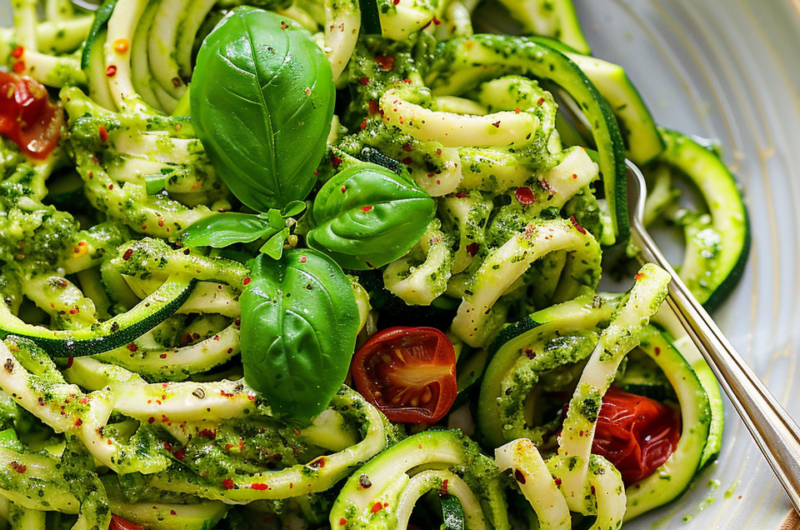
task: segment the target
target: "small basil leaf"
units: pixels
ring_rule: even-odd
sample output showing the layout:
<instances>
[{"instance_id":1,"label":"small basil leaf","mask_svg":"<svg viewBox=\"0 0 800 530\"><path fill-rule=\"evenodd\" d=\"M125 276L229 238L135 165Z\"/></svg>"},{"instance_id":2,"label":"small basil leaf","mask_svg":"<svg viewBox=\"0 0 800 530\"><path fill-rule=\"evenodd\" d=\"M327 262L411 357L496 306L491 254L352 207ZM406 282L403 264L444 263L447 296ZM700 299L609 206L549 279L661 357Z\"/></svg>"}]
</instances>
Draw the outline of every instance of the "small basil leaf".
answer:
<instances>
[{"instance_id":1,"label":"small basil leaf","mask_svg":"<svg viewBox=\"0 0 800 530\"><path fill-rule=\"evenodd\" d=\"M369 164L346 169L327 182L321 189L315 199L312 210L315 226L306 236L307 245L330 254L343 268L358 270L381 267L405 255L421 238L435 215L436 205L434 200L413 182L385 168Z\"/></svg>"},{"instance_id":2,"label":"small basil leaf","mask_svg":"<svg viewBox=\"0 0 800 530\"><path fill-rule=\"evenodd\" d=\"M275 209L271 209L266 213L266 217L270 225L278 230L282 229L285 225L284 219L280 211Z\"/></svg>"},{"instance_id":3,"label":"small basil leaf","mask_svg":"<svg viewBox=\"0 0 800 530\"><path fill-rule=\"evenodd\" d=\"M315 170L323 156L334 110L335 91L330 64L307 30L286 16L243 6L233 9L206 38L199 51L191 85L191 114L197 133L218 173L236 197L249 207L257 211L283 207L296 200L303 200L316 184Z\"/></svg>"},{"instance_id":4,"label":"small basil leaf","mask_svg":"<svg viewBox=\"0 0 800 530\"><path fill-rule=\"evenodd\" d=\"M284 228L269 240L261 247L260 251L273 259L277 260L281 259L286 239L289 236L290 230L289 228Z\"/></svg>"},{"instance_id":5,"label":"small basil leaf","mask_svg":"<svg viewBox=\"0 0 800 530\"><path fill-rule=\"evenodd\" d=\"M273 229L268 222L253 215L247 214L226 212L213 215L195 222L181 234L180 239L183 245L191 247L209 246L213 248L223 248L236 243L249 243L264 237L268 237L279 230Z\"/></svg>"},{"instance_id":6,"label":"small basil leaf","mask_svg":"<svg viewBox=\"0 0 800 530\"><path fill-rule=\"evenodd\" d=\"M306 203L303 201L294 201L285 207L282 213L284 218L289 217L294 217L302 213L306 208Z\"/></svg>"},{"instance_id":7,"label":"small basil leaf","mask_svg":"<svg viewBox=\"0 0 800 530\"><path fill-rule=\"evenodd\" d=\"M330 257L311 249L288 249L279 262L262 255L250 262L252 281L241 296L241 344L245 378L248 384L267 399L273 411L289 423L303 426L326 408L346 377L354 349L359 323L359 313L350 279Z\"/></svg>"}]
</instances>

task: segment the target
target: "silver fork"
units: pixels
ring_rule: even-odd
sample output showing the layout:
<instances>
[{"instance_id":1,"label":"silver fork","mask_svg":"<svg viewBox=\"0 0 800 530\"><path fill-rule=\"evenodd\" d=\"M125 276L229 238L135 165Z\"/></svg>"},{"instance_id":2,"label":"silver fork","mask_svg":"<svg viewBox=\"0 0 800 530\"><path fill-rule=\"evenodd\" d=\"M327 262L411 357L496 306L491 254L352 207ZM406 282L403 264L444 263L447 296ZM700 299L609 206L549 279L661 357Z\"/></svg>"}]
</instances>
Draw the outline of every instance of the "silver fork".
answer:
<instances>
[{"instance_id":1,"label":"silver fork","mask_svg":"<svg viewBox=\"0 0 800 530\"><path fill-rule=\"evenodd\" d=\"M632 241L639 248L638 260L643 263L653 263L665 269L672 277L667 302L699 350L708 362L726 393L781 483L796 511L800 514L800 428L736 351L701 305L696 300L664 257L646 230L643 221L646 193L646 184L640 169L630 161L626 161L627 169L629 214Z\"/></svg>"}]
</instances>

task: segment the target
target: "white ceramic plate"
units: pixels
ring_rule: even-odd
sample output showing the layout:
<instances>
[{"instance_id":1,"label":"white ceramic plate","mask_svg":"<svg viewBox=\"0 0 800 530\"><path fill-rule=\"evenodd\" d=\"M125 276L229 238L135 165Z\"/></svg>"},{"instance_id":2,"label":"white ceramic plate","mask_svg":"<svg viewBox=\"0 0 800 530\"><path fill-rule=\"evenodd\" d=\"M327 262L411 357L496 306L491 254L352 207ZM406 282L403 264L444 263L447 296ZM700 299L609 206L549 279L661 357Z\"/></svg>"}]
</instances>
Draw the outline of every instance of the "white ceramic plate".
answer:
<instances>
[{"instance_id":1,"label":"white ceramic plate","mask_svg":"<svg viewBox=\"0 0 800 530\"><path fill-rule=\"evenodd\" d=\"M800 419L800 389L793 384L799 369L796 355L800 346L800 218L795 207L800 201L800 0L576 0L578 11L596 56L624 65L660 124L688 133L721 140L727 160L746 189L753 228L753 249L744 279L725 306L716 315L717 321L745 358L796 418ZM652 528L693 530L718 528L723 530L800 528L796 518L786 519L792 507L734 410L728 405L723 449L718 461L699 477L690 492L675 502L625 526L629 530ZM0 0L0 27L12 26L10 0Z\"/></svg>"},{"instance_id":2,"label":"white ceramic plate","mask_svg":"<svg viewBox=\"0 0 800 530\"><path fill-rule=\"evenodd\" d=\"M745 190L752 220L753 248L743 281L715 318L732 342L794 417L800 419L800 390L795 384L800 344L800 292L800 225L800 97L800 0L575 0L595 55L624 65L659 123L688 133L721 140L726 160L734 169ZM677 501L625 526L631 530L657 527L661 529L754 529L798 528L797 519L786 520L792 506L734 410L727 404L723 449L717 462L697 479L691 491Z\"/></svg>"}]
</instances>

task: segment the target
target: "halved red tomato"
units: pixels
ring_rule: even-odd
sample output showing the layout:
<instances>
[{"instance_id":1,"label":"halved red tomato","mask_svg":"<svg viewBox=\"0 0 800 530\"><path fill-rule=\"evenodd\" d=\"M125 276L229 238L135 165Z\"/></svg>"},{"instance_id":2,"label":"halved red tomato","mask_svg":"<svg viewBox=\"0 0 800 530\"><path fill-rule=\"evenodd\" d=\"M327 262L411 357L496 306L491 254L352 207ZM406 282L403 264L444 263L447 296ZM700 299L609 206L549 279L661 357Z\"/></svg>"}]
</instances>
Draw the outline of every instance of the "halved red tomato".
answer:
<instances>
[{"instance_id":1,"label":"halved red tomato","mask_svg":"<svg viewBox=\"0 0 800 530\"><path fill-rule=\"evenodd\" d=\"M109 526L109 530L146 530L146 528L142 526L132 523L123 518L116 515L112 515L111 523Z\"/></svg>"},{"instance_id":2,"label":"halved red tomato","mask_svg":"<svg viewBox=\"0 0 800 530\"><path fill-rule=\"evenodd\" d=\"M678 411L654 400L611 388L604 397L598 420L592 449L593 453L605 457L619 470L626 486L639 481L649 476L669 458L677 446L680 436L681 421Z\"/></svg>"},{"instance_id":3,"label":"halved red tomato","mask_svg":"<svg viewBox=\"0 0 800 530\"><path fill-rule=\"evenodd\" d=\"M447 414L457 395L456 360L453 346L445 334L435 328L423 327L395 327L378 332L356 353L353 360L352 373L357 390L371 403L375 405L392 421L407 423L435 423Z\"/></svg>"},{"instance_id":4,"label":"halved red tomato","mask_svg":"<svg viewBox=\"0 0 800 530\"><path fill-rule=\"evenodd\" d=\"M0 71L0 133L16 143L22 152L35 159L45 159L57 145L60 135L63 122L63 111L60 106L51 104L47 90L43 85L28 77L22 77Z\"/></svg>"}]
</instances>

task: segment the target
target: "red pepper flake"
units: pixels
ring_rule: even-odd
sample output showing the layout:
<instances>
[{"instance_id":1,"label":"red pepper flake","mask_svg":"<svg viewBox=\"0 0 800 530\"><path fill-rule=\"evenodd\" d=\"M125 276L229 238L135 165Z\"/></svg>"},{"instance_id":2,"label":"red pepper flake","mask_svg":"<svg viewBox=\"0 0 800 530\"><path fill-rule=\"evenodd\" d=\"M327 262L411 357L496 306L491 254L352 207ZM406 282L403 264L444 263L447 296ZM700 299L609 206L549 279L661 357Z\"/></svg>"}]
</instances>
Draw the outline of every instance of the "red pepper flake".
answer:
<instances>
[{"instance_id":1,"label":"red pepper flake","mask_svg":"<svg viewBox=\"0 0 800 530\"><path fill-rule=\"evenodd\" d=\"M542 96L537 102L537 106L541 106L545 101L545 100Z\"/></svg>"},{"instance_id":2,"label":"red pepper flake","mask_svg":"<svg viewBox=\"0 0 800 530\"><path fill-rule=\"evenodd\" d=\"M536 353L530 348L526 348L524 353L529 359L533 359L536 357Z\"/></svg>"},{"instance_id":3,"label":"red pepper flake","mask_svg":"<svg viewBox=\"0 0 800 530\"><path fill-rule=\"evenodd\" d=\"M366 213L370 212L373 208L373 206L365 206L363 207L362 208L362 212Z\"/></svg>"},{"instance_id":4,"label":"red pepper flake","mask_svg":"<svg viewBox=\"0 0 800 530\"><path fill-rule=\"evenodd\" d=\"M577 179L578 178L577 174L573 174L572 177L573 179Z\"/></svg>"},{"instance_id":5,"label":"red pepper flake","mask_svg":"<svg viewBox=\"0 0 800 530\"><path fill-rule=\"evenodd\" d=\"M68 369L72 367L74 362L74 357L69 357L67 363L67 367Z\"/></svg>"},{"instance_id":6,"label":"red pepper flake","mask_svg":"<svg viewBox=\"0 0 800 530\"><path fill-rule=\"evenodd\" d=\"M360 130L364 131L367 125L367 119L365 118L360 125Z\"/></svg>"},{"instance_id":7,"label":"red pepper flake","mask_svg":"<svg viewBox=\"0 0 800 530\"><path fill-rule=\"evenodd\" d=\"M574 215L572 215L571 217L570 215L570 220L573 225L581 234L585 234L587 233L585 229L578 222Z\"/></svg>"},{"instance_id":8,"label":"red pepper flake","mask_svg":"<svg viewBox=\"0 0 800 530\"><path fill-rule=\"evenodd\" d=\"M475 256L478 252L480 247L479 243L472 243L466 246L466 252L472 256Z\"/></svg>"},{"instance_id":9,"label":"red pepper flake","mask_svg":"<svg viewBox=\"0 0 800 530\"><path fill-rule=\"evenodd\" d=\"M407 78L406 77L403 81L404 83L409 84L413 84L413 81L411 79Z\"/></svg>"},{"instance_id":10,"label":"red pepper flake","mask_svg":"<svg viewBox=\"0 0 800 530\"><path fill-rule=\"evenodd\" d=\"M413 160L411 157L406 157L401 161L406 165L411 165L413 161ZM430 174L429 176L431 176Z\"/></svg>"},{"instance_id":11,"label":"red pepper flake","mask_svg":"<svg viewBox=\"0 0 800 530\"><path fill-rule=\"evenodd\" d=\"M83 397L79 402L79 403L84 405L89 403L89 401L90 401L88 397Z\"/></svg>"},{"instance_id":12,"label":"red pepper flake","mask_svg":"<svg viewBox=\"0 0 800 530\"><path fill-rule=\"evenodd\" d=\"M74 315L78 313L78 310L76 309L70 309L69 313L70 315Z\"/></svg>"},{"instance_id":13,"label":"red pepper flake","mask_svg":"<svg viewBox=\"0 0 800 530\"><path fill-rule=\"evenodd\" d=\"M561 478L555 478L554 481L557 487L561 487L560 486L562 482Z\"/></svg>"},{"instance_id":14,"label":"red pepper flake","mask_svg":"<svg viewBox=\"0 0 800 530\"><path fill-rule=\"evenodd\" d=\"M250 485L250 488L259 491L269 490L269 486L265 483L254 483Z\"/></svg>"},{"instance_id":15,"label":"red pepper flake","mask_svg":"<svg viewBox=\"0 0 800 530\"><path fill-rule=\"evenodd\" d=\"M400 1L401 0L393 0L393 5L399 5Z\"/></svg>"},{"instance_id":16,"label":"red pepper flake","mask_svg":"<svg viewBox=\"0 0 800 530\"><path fill-rule=\"evenodd\" d=\"M162 418L161 419L162 423L167 423L169 422L169 418L166 415L162 414Z\"/></svg>"},{"instance_id":17,"label":"red pepper flake","mask_svg":"<svg viewBox=\"0 0 800 530\"><path fill-rule=\"evenodd\" d=\"M305 256L301 256L300 261L299 259L300 263L306 263L307 259L307 257Z\"/></svg>"},{"instance_id":18,"label":"red pepper flake","mask_svg":"<svg viewBox=\"0 0 800 530\"><path fill-rule=\"evenodd\" d=\"M18 74L20 74L25 71L26 66L24 61L18 61L14 63L13 67L13 71Z\"/></svg>"},{"instance_id":19,"label":"red pepper flake","mask_svg":"<svg viewBox=\"0 0 800 530\"><path fill-rule=\"evenodd\" d=\"M80 427L83 423L82 419L78 418L75 423L75 427Z\"/></svg>"},{"instance_id":20,"label":"red pepper flake","mask_svg":"<svg viewBox=\"0 0 800 530\"><path fill-rule=\"evenodd\" d=\"M535 203L535 197L532 191L529 187L520 187L516 189L515 194L516 197L519 202L524 205L530 205Z\"/></svg>"},{"instance_id":21,"label":"red pepper flake","mask_svg":"<svg viewBox=\"0 0 800 530\"><path fill-rule=\"evenodd\" d=\"M233 352L233 348L228 348L227 353L228 354L234 353Z\"/></svg>"},{"instance_id":22,"label":"red pepper flake","mask_svg":"<svg viewBox=\"0 0 800 530\"><path fill-rule=\"evenodd\" d=\"M113 190L114 186L113 184L109 185L108 188L109 190Z\"/></svg>"},{"instance_id":23,"label":"red pepper flake","mask_svg":"<svg viewBox=\"0 0 800 530\"><path fill-rule=\"evenodd\" d=\"M155 422L155 418L154 417L150 417L148 420L149 425L150 424L153 424Z\"/></svg>"},{"instance_id":24,"label":"red pepper flake","mask_svg":"<svg viewBox=\"0 0 800 530\"><path fill-rule=\"evenodd\" d=\"M643 273L638 273L634 276L634 280L638 281L639 280L644 276Z\"/></svg>"},{"instance_id":25,"label":"red pepper flake","mask_svg":"<svg viewBox=\"0 0 800 530\"><path fill-rule=\"evenodd\" d=\"M159 357L162 359L166 359L167 358L167 354L165 353L161 353Z\"/></svg>"},{"instance_id":26,"label":"red pepper flake","mask_svg":"<svg viewBox=\"0 0 800 530\"><path fill-rule=\"evenodd\" d=\"M99 132L99 136L102 142L107 142L109 137L108 132L105 126L104 125L100 125L98 130Z\"/></svg>"},{"instance_id":27,"label":"red pepper flake","mask_svg":"<svg viewBox=\"0 0 800 530\"><path fill-rule=\"evenodd\" d=\"M308 463L307 466L313 469L320 469L324 467L326 462L324 456L315 459Z\"/></svg>"},{"instance_id":28,"label":"red pepper flake","mask_svg":"<svg viewBox=\"0 0 800 530\"><path fill-rule=\"evenodd\" d=\"M371 513L375 514L382 510L383 506L381 502L379 500L378 502L374 503L371 509Z\"/></svg>"},{"instance_id":29,"label":"red pepper flake","mask_svg":"<svg viewBox=\"0 0 800 530\"><path fill-rule=\"evenodd\" d=\"M170 510L170 514L174 516L178 514L177 513L175 510Z\"/></svg>"},{"instance_id":30,"label":"red pepper flake","mask_svg":"<svg viewBox=\"0 0 800 530\"><path fill-rule=\"evenodd\" d=\"M181 337L180 342L185 345L186 344L188 344L192 339L191 340L191 335L187 333L184 333Z\"/></svg>"},{"instance_id":31,"label":"red pepper flake","mask_svg":"<svg viewBox=\"0 0 800 530\"><path fill-rule=\"evenodd\" d=\"M442 483L442 487L441 490L440 495L447 495L448 493L448 479L444 479Z\"/></svg>"},{"instance_id":32,"label":"red pepper flake","mask_svg":"<svg viewBox=\"0 0 800 530\"><path fill-rule=\"evenodd\" d=\"M174 453L175 457L180 461L184 461L185 459L185 452L183 448L180 449Z\"/></svg>"},{"instance_id":33,"label":"red pepper flake","mask_svg":"<svg viewBox=\"0 0 800 530\"><path fill-rule=\"evenodd\" d=\"M281 29L285 30L285 29L289 28L288 27L286 23L282 21L281 24Z\"/></svg>"},{"instance_id":34,"label":"red pepper flake","mask_svg":"<svg viewBox=\"0 0 800 530\"><path fill-rule=\"evenodd\" d=\"M526 478L522 471L518 469L515 469L514 475L517 482L521 484L525 484L526 482Z\"/></svg>"},{"instance_id":35,"label":"red pepper flake","mask_svg":"<svg viewBox=\"0 0 800 530\"><path fill-rule=\"evenodd\" d=\"M109 65L106 70L105 73L107 77L113 77L116 75L117 71L117 67L114 65Z\"/></svg>"},{"instance_id":36,"label":"red pepper flake","mask_svg":"<svg viewBox=\"0 0 800 530\"><path fill-rule=\"evenodd\" d=\"M413 150L413 145L410 143L405 143L402 147L404 151L408 152L412 152Z\"/></svg>"},{"instance_id":37,"label":"red pepper flake","mask_svg":"<svg viewBox=\"0 0 800 530\"><path fill-rule=\"evenodd\" d=\"M236 486L231 478L225 478L222 483L222 487L227 490L233 489Z\"/></svg>"},{"instance_id":38,"label":"red pepper flake","mask_svg":"<svg viewBox=\"0 0 800 530\"><path fill-rule=\"evenodd\" d=\"M342 185L344 186L340 186L342 187L340 188L342 193L345 193L347 189L346 186Z\"/></svg>"},{"instance_id":39,"label":"red pepper flake","mask_svg":"<svg viewBox=\"0 0 800 530\"><path fill-rule=\"evenodd\" d=\"M225 450L228 451L230 451L234 446L231 444L226 444L225 446Z\"/></svg>"},{"instance_id":40,"label":"red pepper flake","mask_svg":"<svg viewBox=\"0 0 800 530\"><path fill-rule=\"evenodd\" d=\"M459 198L466 198L468 197L468 193L464 192L460 192L456 195L458 199Z\"/></svg>"},{"instance_id":41,"label":"red pepper flake","mask_svg":"<svg viewBox=\"0 0 800 530\"><path fill-rule=\"evenodd\" d=\"M394 58L390 56L376 56L376 61L379 65L382 70L389 71L393 69L394 63Z\"/></svg>"},{"instance_id":42,"label":"red pepper flake","mask_svg":"<svg viewBox=\"0 0 800 530\"><path fill-rule=\"evenodd\" d=\"M501 127L500 126L501 121L497 121L497 122L492 123L493 126L497 128Z\"/></svg>"},{"instance_id":43,"label":"red pepper flake","mask_svg":"<svg viewBox=\"0 0 800 530\"><path fill-rule=\"evenodd\" d=\"M655 350L655 355L658 356L660 355L661 351L660 347L656 347Z\"/></svg>"},{"instance_id":44,"label":"red pepper flake","mask_svg":"<svg viewBox=\"0 0 800 530\"><path fill-rule=\"evenodd\" d=\"M166 441L164 441L163 444L164 447L167 451L172 452L172 446L170 442Z\"/></svg>"},{"instance_id":45,"label":"red pepper flake","mask_svg":"<svg viewBox=\"0 0 800 530\"><path fill-rule=\"evenodd\" d=\"M441 23L441 21L435 16L434 15L433 20L434 25L440 25Z\"/></svg>"},{"instance_id":46,"label":"red pepper flake","mask_svg":"<svg viewBox=\"0 0 800 530\"><path fill-rule=\"evenodd\" d=\"M340 527L341 526L345 526L347 523L347 519L343 518L341 518L339 522Z\"/></svg>"},{"instance_id":47,"label":"red pepper flake","mask_svg":"<svg viewBox=\"0 0 800 530\"><path fill-rule=\"evenodd\" d=\"M520 112L521 112L519 107L517 107L516 109L515 107L515 112L516 114L520 114Z\"/></svg>"},{"instance_id":48,"label":"red pepper flake","mask_svg":"<svg viewBox=\"0 0 800 530\"><path fill-rule=\"evenodd\" d=\"M24 47L20 46L16 46L18 47L15 47L11 54L15 59L19 59L23 56L24 52Z\"/></svg>"},{"instance_id":49,"label":"red pepper flake","mask_svg":"<svg viewBox=\"0 0 800 530\"><path fill-rule=\"evenodd\" d=\"M376 114L380 111L379 102L376 100L370 100L368 104L369 114L372 115Z\"/></svg>"},{"instance_id":50,"label":"red pepper flake","mask_svg":"<svg viewBox=\"0 0 800 530\"><path fill-rule=\"evenodd\" d=\"M127 349L132 352L136 352L138 350L138 346L134 343L131 343L127 345Z\"/></svg>"},{"instance_id":51,"label":"red pepper flake","mask_svg":"<svg viewBox=\"0 0 800 530\"><path fill-rule=\"evenodd\" d=\"M342 163L342 159L334 155L331 155L331 160L332 164L335 169L338 168L341 163Z\"/></svg>"},{"instance_id":52,"label":"red pepper flake","mask_svg":"<svg viewBox=\"0 0 800 530\"><path fill-rule=\"evenodd\" d=\"M596 490L594 485L590 485L591 491L593 495L596 495Z\"/></svg>"},{"instance_id":53,"label":"red pepper flake","mask_svg":"<svg viewBox=\"0 0 800 530\"><path fill-rule=\"evenodd\" d=\"M21 465L17 462L16 461L12 461L9 465L10 467L19 473L25 473L27 469L26 465Z\"/></svg>"},{"instance_id":54,"label":"red pepper flake","mask_svg":"<svg viewBox=\"0 0 800 530\"><path fill-rule=\"evenodd\" d=\"M359 81L361 85L368 85L370 81L370 78L368 77L361 77Z\"/></svg>"},{"instance_id":55,"label":"red pepper flake","mask_svg":"<svg viewBox=\"0 0 800 530\"><path fill-rule=\"evenodd\" d=\"M220 395L223 397L234 397L234 394L232 393L227 392L223 390L220 390Z\"/></svg>"},{"instance_id":56,"label":"red pepper flake","mask_svg":"<svg viewBox=\"0 0 800 530\"><path fill-rule=\"evenodd\" d=\"M243 281L243 285L247 286L248 285L251 283L251 279L250 277L246 277Z\"/></svg>"},{"instance_id":57,"label":"red pepper flake","mask_svg":"<svg viewBox=\"0 0 800 530\"><path fill-rule=\"evenodd\" d=\"M203 437L213 440L216 438L216 432L206 428L206 429L201 430L198 434Z\"/></svg>"}]
</instances>

